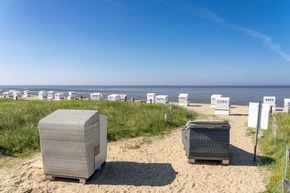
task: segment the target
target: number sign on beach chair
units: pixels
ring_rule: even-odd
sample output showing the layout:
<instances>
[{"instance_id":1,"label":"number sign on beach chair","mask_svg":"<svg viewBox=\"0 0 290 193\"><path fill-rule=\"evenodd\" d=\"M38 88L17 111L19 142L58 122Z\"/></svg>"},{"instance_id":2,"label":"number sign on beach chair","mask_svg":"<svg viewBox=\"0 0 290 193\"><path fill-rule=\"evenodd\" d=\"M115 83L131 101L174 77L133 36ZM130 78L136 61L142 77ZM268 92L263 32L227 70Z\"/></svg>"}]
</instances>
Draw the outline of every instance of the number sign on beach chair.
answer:
<instances>
[{"instance_id":1,"label":"number sign on beach chair","mask_svg":"<svg viewBox=\"0 0 290 193\"><path fill-rule=\"evenodd\" d=\"M263 102L264 104L268 104L273 108L271 109L275 111L276 109L276 97L274 96L264 96L263 98Z\"/></svg>"},{"instance_id":2,"label":"number sign on beach chair","mask_svg":"<svg viewBox=\"0 0 290 193\"><path fill-rule=\"evenodd\" d=\"M228 97L221 97L217 99L216 98L215 110L215 114L222 115L230 115L230 98Z\"/></svg>"}]
</instances>

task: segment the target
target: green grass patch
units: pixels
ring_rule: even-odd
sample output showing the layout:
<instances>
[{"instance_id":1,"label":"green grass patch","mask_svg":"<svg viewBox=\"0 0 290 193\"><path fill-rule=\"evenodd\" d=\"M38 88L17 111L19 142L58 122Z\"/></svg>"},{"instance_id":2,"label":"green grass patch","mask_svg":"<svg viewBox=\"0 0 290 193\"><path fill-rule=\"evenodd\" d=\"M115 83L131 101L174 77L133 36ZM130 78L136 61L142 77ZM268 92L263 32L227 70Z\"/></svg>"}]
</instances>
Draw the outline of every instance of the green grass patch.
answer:
<instances>
[{"instance_id":1,"label":"green grass patch","mask_svg":"<svg viewBox=\"0 0 290 193\"><path fill-rule=\"evenodd\" d=\"M263 132L264 137L259 139L259 144L266 158L262 160L262 164L269 170L271 174L269 183L266 187L266 192L274 192L277 187L281 184L284 175L286 160L286 146L283 142L278 132L277 133L276 141L274 140L274 136L272 128L273 119L270 117L269 125L269 129ZM289 145L290 135L290 114L282 113L276 113L275 116L281 132L287 144ZM288 169L287 174L287 179L290 179L290 173ZM282 192L282 187L281 189L277 192Z\"/></svg>"},{"instance_id":2,"label":"green grass patch","mask_svg":"<svg viewBox=\"0 0 290 193\"><path fill-rule=\"evenodd\" d=\"M111 141L118 140L122 138L126 138L142 136L152 136L164 134L177 127L183 126L189 119L195 119L198 115L196 112L190 111L183 107L172 105L165 105L116 101L91 101L87 100L63 101L32 101L0 99L0 158L4 156L18 156L29 155L33 152L39 151L39 147L38 124L39 120L43 118L58 109L71 109L94 110L99 110L100 114L108 114L108 140ZM165 114L168 114L168 122L165 124Z\"/></svg>"}]
</instances>

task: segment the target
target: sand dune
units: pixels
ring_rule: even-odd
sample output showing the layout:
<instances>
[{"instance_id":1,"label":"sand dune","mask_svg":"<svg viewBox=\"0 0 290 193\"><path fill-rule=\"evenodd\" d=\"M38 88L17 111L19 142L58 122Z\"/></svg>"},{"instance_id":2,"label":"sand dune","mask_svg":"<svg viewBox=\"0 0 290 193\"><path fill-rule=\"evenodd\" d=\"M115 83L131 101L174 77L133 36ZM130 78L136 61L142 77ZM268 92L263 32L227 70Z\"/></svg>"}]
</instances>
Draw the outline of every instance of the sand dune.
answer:
<instances>
[{"instance_id":1,"label":"sand dune","mask_svg":"<svg viewBox=\"0 0 290 193\"><path fill-rule=\"evenodd\" d=\"M195 164L189 164L182 145L181 136L181 128L174 131L166 136L150 138L140 138L108 143L108 155L107 164L103 171L97 173L84 185L79 184L77 180L56 178L54 181L48 181L44 179L41 163L41 155L37 154L32 158L18 165L8 167L0 169L0 192L212 192L259 192L263 191L267 178L267 173L258 168L253 160L253 142L251 138L246 135L246 127L248 107L244 106L236 106L232 108L231 116L217 117L230 120L231 127L230 134L230 166L222 166L220 162L212 161L199 161ZM209 105L201 104L195 104L187 108L207 114L213 114L213 110Z\"/></svg>"}]
</instances>

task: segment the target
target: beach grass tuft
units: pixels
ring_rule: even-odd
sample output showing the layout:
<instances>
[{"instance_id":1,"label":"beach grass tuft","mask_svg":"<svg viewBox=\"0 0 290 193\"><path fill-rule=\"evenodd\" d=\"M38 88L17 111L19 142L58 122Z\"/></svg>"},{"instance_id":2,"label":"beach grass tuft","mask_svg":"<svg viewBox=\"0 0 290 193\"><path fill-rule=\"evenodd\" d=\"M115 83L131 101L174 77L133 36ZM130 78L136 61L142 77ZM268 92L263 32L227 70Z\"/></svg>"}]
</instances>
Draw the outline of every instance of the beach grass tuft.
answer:
<instances>
[{"instance_id":1,"label":"beach grass tuft","mask_svg":"<svg viewBox=\"0 0 290 193\"><path fill-rule=\"evenodd\" d=\"M71 109L94 110L99 110L100 113L108 115L108 140L113 141L121 139L142 136L152 136L165 134L174 128L182 126L190 119L195 119L198 115L196 112L190 111L183 107L172 105L153 104L117 101L92 101L88 100L62 101L26 101L22 100L16 101L5 99L0 99L0 156L18 156L29 155L30 153L39 151L39 147L38 124L39 120L43 118L58 109ZM165 114L167 114L167 122L165 122Z\"/></svg>"}]
</instances>

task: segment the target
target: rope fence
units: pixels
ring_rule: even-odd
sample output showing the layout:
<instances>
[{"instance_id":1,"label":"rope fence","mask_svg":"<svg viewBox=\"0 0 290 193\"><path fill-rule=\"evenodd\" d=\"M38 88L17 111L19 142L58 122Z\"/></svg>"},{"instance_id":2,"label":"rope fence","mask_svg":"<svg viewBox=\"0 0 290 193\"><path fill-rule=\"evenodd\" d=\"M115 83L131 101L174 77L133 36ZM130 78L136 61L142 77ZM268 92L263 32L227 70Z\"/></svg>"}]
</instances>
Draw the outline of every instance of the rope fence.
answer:
<instances>
[{"instance_id":1,"label":"rope fence","mask_svg":"<svg viewBox=\"0 0 290 193\"><path fill-rule=\"evenodd\" d=\"M284 161L286 161L285 165L284 176L281 183L279 185L275 190L273 193L275 193L281 188L284 193L290 193L290 183L288 179L287 178L287 172L289 160L289 149L290 151L288 144L284 138L281 132L275 116L272 113L271 115L273 119L272 129L274 138L274 143L275 141L276 143L277 133L280 138L282 142L285 146L286 160Z\"/></svg>"}]
</instances>

